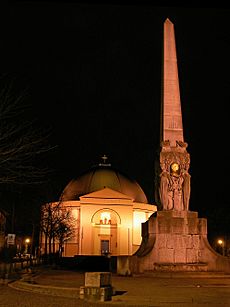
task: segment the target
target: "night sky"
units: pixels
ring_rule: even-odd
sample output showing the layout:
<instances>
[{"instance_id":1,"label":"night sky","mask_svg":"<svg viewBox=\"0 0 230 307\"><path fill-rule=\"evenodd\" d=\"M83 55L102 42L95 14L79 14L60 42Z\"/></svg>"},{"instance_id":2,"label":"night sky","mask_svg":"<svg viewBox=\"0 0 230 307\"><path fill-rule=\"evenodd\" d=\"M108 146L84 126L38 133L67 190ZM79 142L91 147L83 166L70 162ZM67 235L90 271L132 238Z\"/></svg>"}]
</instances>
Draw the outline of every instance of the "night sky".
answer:
<instances>
[{"instance_id":1,"label":"night sky","mask_svg":"<svg viewBox=\"0 0 230 307\"><path fill-rule=\"evenodd\" d=\"M151 203L154 203L154 161L159 145L159 124L160 112L163 23L167 17L174 23L176 39L184 134L191 157L190 175L192 176L190 210L199 211L199 216L209 218L213 230L218 228L220 232L226 232L230 221L229 180L229 144L230 62L230 9L222 7L172 7L153 5L141 1L131 5L121 1L117 4L90 2L21 1L2 6L0 13L0 73L14 79L19 89L27 88L32 109L30 118L36 118L42 127L51 127L50 143L58 146L45 160L46 165L54 170L53 181L54 190L61 191L71 179L101 161L100 157L105 154L109 157L108 161L116 168L134 178L142 187Z\"/></svg>"}]
</instances>

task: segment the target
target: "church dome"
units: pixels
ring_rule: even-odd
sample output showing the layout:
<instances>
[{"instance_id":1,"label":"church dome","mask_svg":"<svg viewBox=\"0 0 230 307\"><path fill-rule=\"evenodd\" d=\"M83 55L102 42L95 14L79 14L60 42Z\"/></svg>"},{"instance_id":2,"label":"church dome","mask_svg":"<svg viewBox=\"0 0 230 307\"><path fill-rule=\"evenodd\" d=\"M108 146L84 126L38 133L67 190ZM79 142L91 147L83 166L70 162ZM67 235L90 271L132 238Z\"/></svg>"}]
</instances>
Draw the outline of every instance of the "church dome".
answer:
<instances>
[{"instance_id":1,"label":"church dome","mask_svg":"<svg viewBox=\"0 0 230 307\"><path fill-rule=\"evenodd\" d=\"M146 196L139 184L134 180L129 178L125 175L111 167L110 164L100 164L97 166L93 167L78 177L70 181L67 185L63 191L61 198L63 201L78 200L80 196L85 195L92 192L100 190L106 187L122 193L126 195L131 197L134 201L144 203L148 203Z\"/></svg>"}]
</instances>

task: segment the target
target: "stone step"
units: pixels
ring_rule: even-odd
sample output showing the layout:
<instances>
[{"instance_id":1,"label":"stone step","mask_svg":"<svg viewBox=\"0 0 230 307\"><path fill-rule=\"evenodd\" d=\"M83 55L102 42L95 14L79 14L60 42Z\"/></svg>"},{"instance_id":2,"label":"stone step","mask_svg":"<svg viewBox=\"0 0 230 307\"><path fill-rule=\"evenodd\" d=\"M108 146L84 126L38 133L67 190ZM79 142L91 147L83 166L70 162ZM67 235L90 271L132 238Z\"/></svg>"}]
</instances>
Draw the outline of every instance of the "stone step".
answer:
<instances>
[{"instance_id":1,"label":"stone step","mask_svg":"<svg viewBox=\"0 0 230 307\"><path fill-rule=\"evenodd\" d=\"M169 272L206 272L207 270L207 263L154 263L154 271Z\"/></svg>"},{"instance_id":2,"label":"stone step","mask_svg":"<svg viewBox=\"0 0 230 307\"><path fill-rule=\"evenodd\" d=\"M149 277L166 278L230 278L230 274L227 273L222 271L197 271L156 271L146 270L143 272L143 276Z\"/></svg>"}]
</instances>

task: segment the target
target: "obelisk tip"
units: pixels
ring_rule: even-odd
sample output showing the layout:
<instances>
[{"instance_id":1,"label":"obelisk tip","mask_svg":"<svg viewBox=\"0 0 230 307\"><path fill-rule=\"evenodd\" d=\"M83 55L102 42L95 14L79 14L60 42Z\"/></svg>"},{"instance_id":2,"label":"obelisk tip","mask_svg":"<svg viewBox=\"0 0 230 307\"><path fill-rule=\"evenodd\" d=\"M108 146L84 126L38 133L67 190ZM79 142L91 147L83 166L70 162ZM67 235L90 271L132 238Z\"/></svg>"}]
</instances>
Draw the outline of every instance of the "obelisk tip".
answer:
<instances>
[{"instance_id":1,"label":"obelisk tip","mask_svg":"<svg viewBox=\"0 0 230 307\"><path fill-rule=\"evenodd\" d=\"M165 21L165 23L172 24L173 24L168 17Z\"/></svg>"}]
</instances>

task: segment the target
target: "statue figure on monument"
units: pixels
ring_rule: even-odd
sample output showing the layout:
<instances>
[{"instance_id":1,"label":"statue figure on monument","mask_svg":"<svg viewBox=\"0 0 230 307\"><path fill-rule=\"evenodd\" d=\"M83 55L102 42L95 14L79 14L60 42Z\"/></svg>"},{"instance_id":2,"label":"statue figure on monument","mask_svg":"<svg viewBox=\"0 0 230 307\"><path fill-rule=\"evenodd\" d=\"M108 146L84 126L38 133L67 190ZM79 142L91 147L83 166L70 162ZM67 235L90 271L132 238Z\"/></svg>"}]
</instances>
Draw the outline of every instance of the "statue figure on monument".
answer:
<instances>
[{"instance_id":1,"label":"statue figure on monument","mask_svg":"<svg viewBox=\"0 0 230 307\"><path fill-rule=\"evenodd\" d=\"M165 150L164 146L162 146L162 150L160 156L160 165L161 171L160 175L159 190L160 201L164 210L175 210L179 211L184 210L189 210L190 188L190 175L188 172L190 161L189 155L184 146L181 152L181 147L177 149L172 147L172 148Z\"/></svg>"},{"instance_id":2,"label":"statue figure on monument","mask_svg":"<svg viewBox=\"0 0 230 307\"><path fill-rule=\"evenodd\" d=\"M165 164L161 164L161 167L162 171L160 175L160 185L159 194L161 203L163 207L163 210L168 210L169 199L168 194L169 180L169 176L170 178L168 171L166 169Z\"/></svg>"},{"instance_id":3,"label":"statue figure on monument","mask_svg":"<svg viewBox=\"0 0 230 307\"><path fill-rule=\"evenodd\" d=\"M170 176L168 193L169 195L169 200L168 209L171 210L171 209L178 210L183 210L183 206L182 189L183 178L181 174L180 167L180 166L177 162L173 162L170 167Z\"/></svg>"},{"instance_id":4,"label":"statue figure on monument","mask_svg":"<svg viewBox=\"0 0 230 307\"><path fill-rule=\"evenodd\" d=\"M183 188L182 186L183 192L183 198L184 210L189 210L189 203L190 195L191 185L190 180L191 176L188 172L188 166L186 166L182 173L183 179Z\"/></svg>"}]
</instances>

